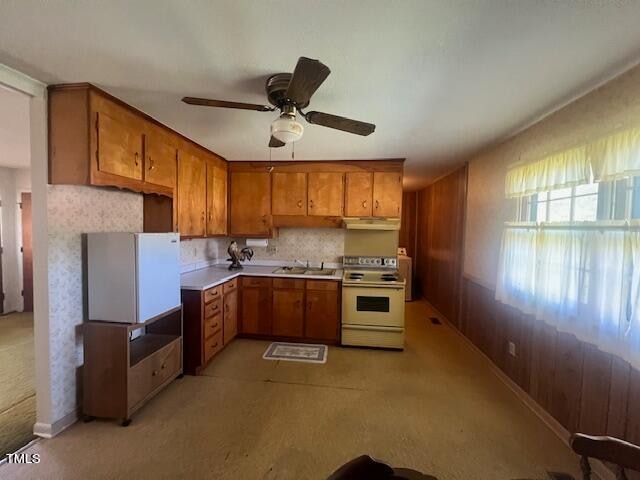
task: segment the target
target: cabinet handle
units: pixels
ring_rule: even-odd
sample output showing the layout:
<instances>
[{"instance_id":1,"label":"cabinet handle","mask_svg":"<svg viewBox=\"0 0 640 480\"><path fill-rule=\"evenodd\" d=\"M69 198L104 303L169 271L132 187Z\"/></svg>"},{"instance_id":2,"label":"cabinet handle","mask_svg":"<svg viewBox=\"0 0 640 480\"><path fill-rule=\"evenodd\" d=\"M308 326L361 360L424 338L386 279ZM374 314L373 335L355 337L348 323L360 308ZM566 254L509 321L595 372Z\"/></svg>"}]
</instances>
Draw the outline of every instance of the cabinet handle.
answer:
<instances>
[{"instance_id":1,"label":"cabinet handle","mask_svg":"<svg viewBox=\"0 0 640 480\"><path fill-rule=\"evenodd\" d=\"M375 208L378 209L379 207L379 202L377 199L375 202Z\"/></svg>"},{"instance_id":2,"label":"cabinet handle","mask_svg":"<svg viewBox=\"0 0 640 480\"><path fill-rule=\"evenodd\" d=\"M307 305L307 309L310 310L312 309L312 302L310 301L308 301Z\"/></svg>"},{"instance_id":3,"label":"cabinet handle","mask_svg":"<svg viewBox=\"0 0 640 480\"><path fill-rule=\"evenodd\" d=\"M152 376L157 376L159 372L156 370L155 369L152 373Z\"/></svg>"},{"instance_id":4,"label":"cabinet handle","mask_svg":"<svg viewBox=\"0 0 640 480\"><path fill-rule=\"evenodd\" d=\"M298 208L302 208L302 202L300 199L297 203Z\"/></svg>"},{"instance_id":5,"label":"cabinet handle","mask_svg":"<svg viewBox=\"0 0 640 480\"><path fill-rule=\"evenodd\" d=\"M313 208L313 200L309 200L309 207L312 208Z\"/></svg>"},{"instance_id":6,"label":"cabinet handle","mask_svg":"<svg viewBox=\"0 0 640 480\"><path fill-rule=\"evenodd\" d=\"M155 168L154 162L151 156L148 157L149 163L149 171L154 170Z\"/></svg>"},{"instance_id":7,"label":"cabinet handle","mask_svg":"<svg viewBox=\"0 0 640 480\"><path fill-rule=\"evenodd\" d=\"M365 208L367 207L367 202L365 199L362 203L362 207Z\"/></svg>"},{"instance_id":8,"label":"cabinet handle","mask_svg":"<svg viewBox=\"0 0 640 480\"><path fill-rule=\"evenodd\" d=\"M163 363L161 367L161 368L163 371L166 367L167 366Z\"/></svg>"},{"instance_id":9,"label":"cabinet handle","mask_svg":"<svg viewBox=\"0 0 640 480\"><path fill-rule=\"evenodd\" d=\"M135 166L138 166L139 164L138 159L139 155L138 152L135 152L134 156L134 160Z\"/></svg>"}]
</instances>

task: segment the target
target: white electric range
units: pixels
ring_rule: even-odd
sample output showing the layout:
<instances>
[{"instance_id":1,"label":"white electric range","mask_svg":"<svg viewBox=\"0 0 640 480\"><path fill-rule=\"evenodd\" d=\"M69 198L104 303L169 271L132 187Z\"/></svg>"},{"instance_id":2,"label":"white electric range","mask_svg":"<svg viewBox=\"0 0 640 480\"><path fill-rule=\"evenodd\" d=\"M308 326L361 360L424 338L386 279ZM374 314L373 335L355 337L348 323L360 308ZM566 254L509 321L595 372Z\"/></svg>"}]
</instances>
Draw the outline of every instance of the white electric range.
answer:
<instances>
[{"instance_id":1,"label":"white electric range","mask_svg":"<svg viewBox=\"0 0 640 480\"><path fill-rule=\"evenodd\" d=\"M397 257L355 257L345 256L343 262L344 271L342 285L342 345L400 349L404 349L404 310L405 280L397 270Z\"/></svg>"}]
</instances>

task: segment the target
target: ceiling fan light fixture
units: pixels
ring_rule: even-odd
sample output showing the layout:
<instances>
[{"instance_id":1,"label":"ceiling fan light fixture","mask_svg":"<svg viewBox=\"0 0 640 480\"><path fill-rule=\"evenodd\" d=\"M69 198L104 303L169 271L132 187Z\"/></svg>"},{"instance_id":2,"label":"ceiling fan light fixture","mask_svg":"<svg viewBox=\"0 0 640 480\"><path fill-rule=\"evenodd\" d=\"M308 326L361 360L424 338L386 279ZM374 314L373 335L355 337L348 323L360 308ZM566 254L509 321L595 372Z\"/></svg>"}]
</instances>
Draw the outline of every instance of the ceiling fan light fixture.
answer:
<instances>
[{"instance_id":1,"label":"ceiling fan light fixture","mask_svg":"<svg viewBox=\"0 0 640 480\"><path fill-rule=\"evenodd\" d=\"M286 143L290 143L298 141L303 136L304 128L302 124L296 120L295 115L284 113L271 123L271 135L282 142Z\"/></svg>"}]
</instances>

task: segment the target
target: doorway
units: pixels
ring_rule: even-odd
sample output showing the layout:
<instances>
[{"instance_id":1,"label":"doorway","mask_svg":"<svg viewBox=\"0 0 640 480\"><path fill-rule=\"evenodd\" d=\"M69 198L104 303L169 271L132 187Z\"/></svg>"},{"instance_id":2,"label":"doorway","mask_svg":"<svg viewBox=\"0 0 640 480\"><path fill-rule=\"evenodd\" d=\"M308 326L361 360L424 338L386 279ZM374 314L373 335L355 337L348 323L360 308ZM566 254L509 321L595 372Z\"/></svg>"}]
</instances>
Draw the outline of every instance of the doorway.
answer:
<instances>
[{"instance_id":1,"label":"doorway","mask_svg":"<svg viewBox=\"0 0 640 480\"><path fill-rule=\"evenodd\" d=\"M29 107L30 98L26 95L0 86L0 225L2 253L0 257L0 289L1 293L0 338L0 459L22 447L32 439L36 413L35 390L35 362L33 300L33 269L32 238L30 118Z\"/></svg>"}]
</instances>

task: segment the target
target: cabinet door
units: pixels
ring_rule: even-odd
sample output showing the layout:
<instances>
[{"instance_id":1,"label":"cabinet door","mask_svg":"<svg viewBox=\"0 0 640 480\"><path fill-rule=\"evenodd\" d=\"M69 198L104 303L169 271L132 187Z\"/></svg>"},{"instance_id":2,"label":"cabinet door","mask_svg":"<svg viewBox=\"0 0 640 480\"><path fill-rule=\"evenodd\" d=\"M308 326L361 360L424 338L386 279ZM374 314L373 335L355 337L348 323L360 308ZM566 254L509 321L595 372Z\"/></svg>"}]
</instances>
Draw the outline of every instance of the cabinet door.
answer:
<instances>
[{"instance_id":1,"label":"cabinet door","mask_svg":"<svg viewBox=\"0 0 640 480\"><path fill-rule=\"evenodd\" d=\"M374 179L373 193L374 203L373 215L377 217L400 217L402 201L402 175L398 172L374 172Z\"/></svg>"},{"instance_id":2,"label":"cabinet door","mask_svg":"<svg viewBox=\"0 0 640 480\"><path fill-rule=\"evenodd\" d=\"M227 231L227 168L223 161L215 159L209 162L207 166L207 235L226 235Z\"/></svg>"},{"instance_id":3,"label":"cabinet door","mask_svg":"<svg viewBox=\"0 0 640 480\"><path fill-rule=\"evenodd\" d=\"M165 186L169 188L175 188L176 184L177 158L177 148L165 135L155 131L151 131L145 135L145 172L144 177L145 181L157 185Z\"/></svg>"},{"instance_id":4,"label":"cabinet door","mask_svg":"<svg viewBox=\"0 0 640 480\"><path fill-rule=\"evenodd\" d=\"M117 175L131 179L142 180L142 154L143 134L140 122L127 112L122 111L117 107L105 103L101 103L102 108L97 111L97 148L98 170L102 172Z\"/></svg>"},{"instance_id":5,"label":"cabinet door","mask_svg":"<svg viewBox=\"0 0 640 480\"><path fill-rule=\"evenodd\" d=\"M180 152L178 168L178 187L177 191L178 207L178 227L181 236L193 237L194 236L204 236L205 232L206 184L206 168L205 161L201 158L189 152Z\"/></svg>"},{"instance_id":6,"label":"cabinet door","mask_svg":"<svg viewBox=\"0 0 640 480\"><path fill-rule=\"evenodd\" d=\"M272 174L272 215L306 215L307 195L307 177L305 173L285 173L277 172Z\"/></svg>"},{"instance_id":7,"label":"cabinet door","mask_svg":"<svg viewBox=\"0 0 640 480\"><path fill-rule=\"evenodd\" d=\"M247 288L243 287L241 291L242 306L241 307L241 325L242 333L251 334L270 335L272 330L271 319L271 288L263 287L251 287Z\"/></svg>"},{"instance_id":8,"label":"cabinet door","mask_svg":"<svg viewBox=\"0 0 640 480\"><path fill-rule=\"evenodd\" d=\"M272 333L277 336L298 337L302 337L304 332L304 290L273 289L273 328Z\"/></svg>"},{"instance_id":9,"label":"cabinet door","mask_svg":"<svg viewBox=\"0 0 640 480\"><path fill-rule=\"evenodd\" d=\"M337 291L319 291L307 290L306 309L305 337L316 339L329 340L338 340L340 324L340 315Z\"/></svg>"},{"instance_id":10,"label":"cabinet door","mask_svg":"<svg viewBox=\"0 0 640 480\"><path fill-rule=\"evenodd\" d=\"M367 217L372 215L373 179L373 174L369 172L351 172L346 174L345 216L350 217Z\"/></svg>"},{"instance_id":11,"label":"cabinet door","mask_svg":"<svg viewBox=\"0 0 640 480\"><path fill-rule=\"evenodd\" d=\"M238 322L237 307L237 290L224 294L224 343L225 345L231 341L237 335L238 329L237 320Z\"/></svg>"},{"instance_id":12,"label":"cabinet door","mask_svg":"<svg viewBox=\"0 0 640 480\"><path fill-rule=\"evenodd\" d=\"M307 214L315 216L343 216L344 189L344 177L343 173L327 172L313 172L308 174L308 205Z\"/></svg>"},{"instance_id":13,"label":"cabinet door","mask_svg":"<svg viewBox=\"0 0 640 480\"><path fill-rule=\"evenodd\" d=\"M270 192L270 174L266 172L230 172L230 234L241 236L269 236L271 232L270 209L271 205Z\"/></svg>"}]
</instances>

